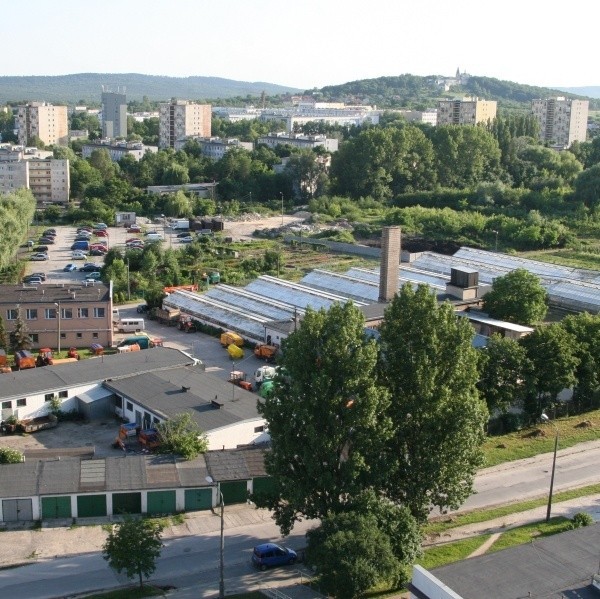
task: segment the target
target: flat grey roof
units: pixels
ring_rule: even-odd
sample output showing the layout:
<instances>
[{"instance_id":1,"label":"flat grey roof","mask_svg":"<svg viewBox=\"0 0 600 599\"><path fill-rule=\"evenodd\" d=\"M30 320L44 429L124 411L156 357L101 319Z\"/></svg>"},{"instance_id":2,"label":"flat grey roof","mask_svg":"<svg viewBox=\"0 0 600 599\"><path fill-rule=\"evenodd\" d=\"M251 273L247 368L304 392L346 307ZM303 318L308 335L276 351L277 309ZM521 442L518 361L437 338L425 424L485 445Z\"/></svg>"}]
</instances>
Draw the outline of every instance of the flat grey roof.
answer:
<instances>
[{"instance_id":1,"label":"flat grey roof","mask_svg":"<svg viewBox=\"0 0 600 599\"><path fill-rule=\"evenodd\" d=\"M473 558L432 570L433 575L465 599L493 598L498 599L514 599L520 597L576 597L583 599L598 597L597 592L590 587L591 576L598 572L600 537L600 523L536 540L520 546Z\"/></svg>"},{"instance_id":2,"label":"flat grey roof","mask_svg":"<svg viewBox=\"0 0 600 599\"><path fill-rule=\"evenodd\" d=\"M131 400L165 418L171 418L180 412L190 412L203 431L209 431L241 421L259 418L257 407L257 395L207 373L199 367L185 366L162 371L137 374L115 381L105 382L104 386L110 390ZM222 404L220 409L210 403L214 400Z\"/></svg>"},{"instance_id":3,"label":"flat grey roof","mask_svg":"<svg viewBox=\"0 0 600 599\"><path fill-rule=\"evenodd\" d=\"M108 379L116 379L129 376L133 373L139 374L153 372L193 363L194 359L176 349L161 347L157 347L141 351L95 357L76 362L23 370L0 375L0 399L5 400L30 396L34 394L49 393L75 386L98 383Z\"/></svg>"},{"instance_id":4,"label":"flat grey roof","mask_svg":"<svg viewBox=\"0 0 600 599\"><path fill-rule=\"evenodd\" d=\"M44 284L36 286L26 285L1 285L0 304L19 304L23 306L30 304L47 304L60 301L66 306L70 303L77 304L84 302L107 302L110 298L110 290L108 286L102 283L97 283L86 285L79 282L75 284Z\"/></svg>"}]
</instances>

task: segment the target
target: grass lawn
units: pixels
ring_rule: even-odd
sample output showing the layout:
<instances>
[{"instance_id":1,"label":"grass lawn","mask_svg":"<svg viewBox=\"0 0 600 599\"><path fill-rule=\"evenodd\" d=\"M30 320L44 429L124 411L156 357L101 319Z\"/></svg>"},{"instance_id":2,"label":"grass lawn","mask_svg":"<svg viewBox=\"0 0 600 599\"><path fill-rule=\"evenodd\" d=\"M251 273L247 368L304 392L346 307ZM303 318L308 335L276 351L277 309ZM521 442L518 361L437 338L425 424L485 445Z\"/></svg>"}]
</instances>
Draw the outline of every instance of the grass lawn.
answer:
<instances>
[{"instance_id":1,"label":"grass lawn","mask_svg":"<svg viewBox=\"0 0 600 599\"><path fill-rule=\"evenodd\" d=\"M480 535L466 539L454 542L427 548L424 552L424 554L416 563L429 570L438 567L465 559L467 557L487 541L491 535Z\"/></svg>"},{"instance_id":2,"label":"grass lawn","mask_svg":"<svg viewBox=\"0 0 600 599\"><path fill-rule=\"evenodd\" d=\"M508 548L528 543L537 538L541 538L564 532L571 529L571 521L563 517L551 518L549 522L544 521L525 525L513 528L504 532L488 550L487 553L499 551Z\"/></svg>"},{"instance_id":3,"label":"grass lawn","mask_svg":"<svg viewBox=\"0 0 600 599\"><path fill-rule=\"evenodd\" d=\"M154 596L166 596L166 593L162 590L150 585L145 585L141 590L139 586L123 588L86 596L86 599L135 599Z\"/></svg>"},{"instance_id":4,"label":"grass lawn","mask_svg":"<svg viewBox=\"0 0 600 599\"><path fill-rule=\"evenodd\" d=\"M555 436L554 429L551 424L542 424L520 431L499 436L488 437L484 443L483 450L486 461L485 466L493 466L501 463L535 456L539 454L553 451ZM587 413L558 419L553 421L559 432L559 449L570 447L582 442L600 440L600 410L595 410Z\"/></svg>"}]
</instances>

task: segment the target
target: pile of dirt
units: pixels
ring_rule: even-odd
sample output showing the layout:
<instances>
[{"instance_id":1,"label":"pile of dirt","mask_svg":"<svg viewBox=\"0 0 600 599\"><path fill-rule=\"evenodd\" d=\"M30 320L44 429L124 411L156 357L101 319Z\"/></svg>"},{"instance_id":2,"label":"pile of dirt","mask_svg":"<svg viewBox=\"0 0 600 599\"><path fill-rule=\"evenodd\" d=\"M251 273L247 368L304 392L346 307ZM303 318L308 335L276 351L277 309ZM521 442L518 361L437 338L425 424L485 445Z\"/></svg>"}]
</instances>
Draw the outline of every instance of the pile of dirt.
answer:
<instances>
[{"instance_id":1,"label":"pile of dirt","mask_svg":"<svg viewBox=\"0 0 600 599\"><path fill-rule=\"evenodd\" d=\"M592 428L594 427L594 423L592 421L588 420L585 420L575 425L575 428Z\"/></svg>"},{"instance_id":2,"label":"pile of dirt","mask_svg":"<svg viewBox=\"0 0 600 599\"><path fill-rule=\"evenodd\" d=\"M522 434L522 438L534 438L545 437L547 436L545 431L539 428L537 428L523 435Z\"/></svg>"}]
</instances>

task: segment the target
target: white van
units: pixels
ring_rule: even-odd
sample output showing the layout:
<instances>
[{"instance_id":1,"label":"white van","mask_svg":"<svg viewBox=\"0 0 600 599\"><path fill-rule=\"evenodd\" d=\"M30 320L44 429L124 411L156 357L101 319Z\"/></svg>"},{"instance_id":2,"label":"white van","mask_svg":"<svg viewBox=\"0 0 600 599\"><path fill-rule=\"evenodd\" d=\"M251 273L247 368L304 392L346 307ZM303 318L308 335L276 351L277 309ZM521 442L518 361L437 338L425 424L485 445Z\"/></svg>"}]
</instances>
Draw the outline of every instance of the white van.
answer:
<instances>
[{"instance_id":1,"label":"white van","mask_svg":"<svg viewBox=\"0 0 600 599\"><path fill-rule=\"evenodd\" d=\"M146 240L149 241L162 241L163 239L162 235L158 233L148 233L146 236Z\"/></svg>"},{"instance_id":2,"label":"white van","mask_svg":"<svg viewBox=\"0 0 600 599\"><path fill-rule=\"evenodd\" d=\"M140 318L126 318L118 321L115 326L119 333L125 333L141 331L145 330L145 326L144 319Z\"/></svg>"}]
</instances>

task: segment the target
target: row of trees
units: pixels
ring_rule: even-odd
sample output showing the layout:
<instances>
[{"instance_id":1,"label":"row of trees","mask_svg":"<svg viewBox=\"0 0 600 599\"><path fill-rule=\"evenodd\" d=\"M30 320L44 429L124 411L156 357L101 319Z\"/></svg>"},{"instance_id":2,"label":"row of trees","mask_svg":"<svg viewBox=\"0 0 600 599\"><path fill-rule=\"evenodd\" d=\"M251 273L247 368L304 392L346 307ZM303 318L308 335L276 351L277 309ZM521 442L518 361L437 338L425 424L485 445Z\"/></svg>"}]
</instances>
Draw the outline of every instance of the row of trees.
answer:
<instances>
[{"instance_id":1,"label":"row of trees","mask_svg":"<svg viewBox=\"0 0 600 599\"><path fill-rule=\"evenodd\" d=\"M35 200L30 190L20 189L5 195L0 195L0 225L2 233L0 236L0 271L7 268L12 263L14 263L17 250L27 236L29 226L32 221L35 209Z\"/></svg>"}]
</instances>

